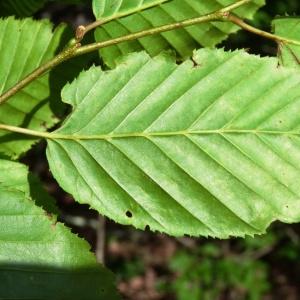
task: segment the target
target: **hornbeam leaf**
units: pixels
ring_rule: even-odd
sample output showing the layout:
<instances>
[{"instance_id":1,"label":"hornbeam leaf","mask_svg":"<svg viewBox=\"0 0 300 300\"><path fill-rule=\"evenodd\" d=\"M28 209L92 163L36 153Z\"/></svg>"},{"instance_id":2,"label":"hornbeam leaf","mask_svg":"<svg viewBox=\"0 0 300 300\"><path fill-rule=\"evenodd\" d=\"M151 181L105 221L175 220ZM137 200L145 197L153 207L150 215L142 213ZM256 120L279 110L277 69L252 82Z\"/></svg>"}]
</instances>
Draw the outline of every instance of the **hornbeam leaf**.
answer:
<instances>
[{"instance_id":1,"label":"hornbeam leaf","mask_svg":"<svg viewBox=\"0 0 300 300\"><path fill-rule=\"evenodd\" d=\"M196 17L207 14L234 3L236 0L224 0L220 1L214 0L173 0L169 1L163 0L138 0L132 1L124 0L113 1L107 0L94 0L93 3L97 18L103 21L103 23L113 20L97 29L95 34L97 41L103 41L122 36L127 34L152 28L156 26L164 25ZM237 31L238 27L230 23L222 22L211 22L179 29L157 35L150 36L134 41L119 44L109 47L100 50L100 54L106 64L110 67L114 67L118 56L145 49L152 57L167 49L174 49L180 57L185 58L191 56L193 50L202 46L212 47L219 43L228 37L228 35ZM252 18L257 9L264 4L264 0L255 0L250 3L233 11L242 18Z\"/></svg>"},{"instance_id":2,"label":"hornbeam leaf","mask_svg":"<svg viewBox=\"0 0 300 300\"><path fill-rule=\"evenodd\" d=\"M89 250L88 244L76 236L68 229L36 205L24 190L29 188L25 186L26 177L21 178L20 174L24 175L25 166L17 163L0 160L0 171L14 169L19 171L15 180L9 176L5 182L1 177L0 187L0 299L90 299L94 300L107 299L118 299L114 286L114 279L112 274L103 267L97 264L94 256Z\"/></svg>"},{"instance_id":3,"label":"hornbeam leaf","mask_svg":"<svg viewBox=\"0 0 300 300\"><path fill-rule=\"evenodd\" d=\"M278 220L289 223L300 221L300 74L292 69L278 68L277 59L252 56L242 51L228 52L221 50L202 49L194 53L193 59L178 65L167 55L161 55L152 59L145 53L130 55L114 70L105 72L95 67L81 74L77 80L65 87L62 94L63 100L73 106L73 111L62 127L49 135L47 154L51 170L61 186L81 203L88 203L102 214L122 224L129 224L142 229L148 226L152 229L174 235L210 236L224 238L231 236L243 236L263 233L271 222Z\"/></svg>"},{"instance_id":4,"label":"hornbeam leaf","mask_svg":"<svg viewBox=\"0 0 300 300\"><path fill-rule=\"evenodd\" d=\"M273 27L276 35L283 37L300 41L300 19L298 18L284 17L286 18L276 18L273 22ZM285 66L294 67L298 69L300 68L300 46L284 43L280 43L278 47L278 56L281 64Z\"/></svg>"}]
</instances>

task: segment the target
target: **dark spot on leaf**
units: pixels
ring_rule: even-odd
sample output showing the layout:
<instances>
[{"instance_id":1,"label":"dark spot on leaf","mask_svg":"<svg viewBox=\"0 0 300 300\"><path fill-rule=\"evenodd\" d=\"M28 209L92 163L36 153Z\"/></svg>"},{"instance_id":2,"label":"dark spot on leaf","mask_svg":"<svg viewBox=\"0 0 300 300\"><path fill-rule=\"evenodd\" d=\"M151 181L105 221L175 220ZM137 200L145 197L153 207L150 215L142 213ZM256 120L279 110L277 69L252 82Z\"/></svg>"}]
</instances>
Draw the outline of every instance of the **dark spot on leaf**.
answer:
<instances>
[{"instance_id":1,"label":"dark spot on leaf","mask_svg":"<svg viewBox=\"0 0 300 300\"><path fill-rule=\"evenodd\" d=\"M126 214L127 217L130 218L133 216L131 212L129 211L127 211Z\"/></svg>"},{"instance_id":2,"label":"dark spot on leaf","mask_svg":"<svg viewBox=\"0 0 300 300\"><path fill-rule=\"evenodd\" d=\"M146 231L150 231L150 226L148 225L146 225L144 230Z\"/></svg>"}]
</instances>

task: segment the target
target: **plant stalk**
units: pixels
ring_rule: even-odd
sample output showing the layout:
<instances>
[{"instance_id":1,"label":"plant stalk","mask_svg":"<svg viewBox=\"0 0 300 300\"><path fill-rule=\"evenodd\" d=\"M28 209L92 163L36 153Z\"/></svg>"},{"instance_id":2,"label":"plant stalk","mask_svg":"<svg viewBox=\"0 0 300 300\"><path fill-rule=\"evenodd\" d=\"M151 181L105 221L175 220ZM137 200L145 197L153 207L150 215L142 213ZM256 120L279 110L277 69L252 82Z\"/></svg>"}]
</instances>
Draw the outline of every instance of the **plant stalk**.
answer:
<instances>
[{"instance_id":1,"label":"plant stalk","mask_svg":"<svg viewBox=\"0 0 300 300\"><path fill-rule=\"evenodd\" d=\"M203 23L214 21L225 21L227 17L227 12L222 10L211 14L183 21L165 25L134 33L128 35L113 39L102 42L94 43L84 46L80 47L74 52L74 56L78 56L84 54L97 50L124 42L126 42L153 35L181 28Z\"/></svg>"},{"instance_id":2,"label":"plant stalk","mask_svg":"<svg viewBox=\"0 0 300 300\"><path fill-rule=\"evenodd\" d=\"M254 27L248 24L238 17L232 14L229 14L227 18L228 20L229 21L235 24L241 28L247 31L268 39L272 40L278 43L291 44L295 45L300 46L300 41L289 39L264 31Z\"/></svg>"}]
</instances>

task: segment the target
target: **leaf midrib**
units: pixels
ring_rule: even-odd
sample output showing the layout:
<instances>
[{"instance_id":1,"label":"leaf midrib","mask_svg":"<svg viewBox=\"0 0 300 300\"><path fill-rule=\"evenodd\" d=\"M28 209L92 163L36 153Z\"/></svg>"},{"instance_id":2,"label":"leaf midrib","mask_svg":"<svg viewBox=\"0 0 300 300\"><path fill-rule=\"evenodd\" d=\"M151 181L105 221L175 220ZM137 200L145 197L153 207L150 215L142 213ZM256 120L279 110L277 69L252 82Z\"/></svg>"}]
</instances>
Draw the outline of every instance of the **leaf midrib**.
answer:
<instances>
[{"instance_id":1,"label":"leaf midrib","mask_svg":"<svg viewBox=\"0 0 300 300\"><path fill-rule=\"evenodd\" d=\"M50 133L46 132L37 131L24 128L18 127L2 124L0 124L0 130L9 131L31 136L53 140L59 140L57 139L66 140L106 140L128 138L135 138L139 137L143 138L160 137L182 136L197 135L213 135L240 134L266 135L283 136L281 135L290 136L300 136L300 129L287 131L281 130L274 130L252 129L234 129L220 128L222 129L187 130L163 132L149 132L145 131L141 132L117 133L99 134L65 134L58 131ZM63 131L63 127L61 130Z\"/></svg>"},{"instance_id":2,"label":"leaf midrib","mask_svg":"<svg viewBox=\"0 0 300 300\"><path fill-rule=\"evenodd\" d=\"M55 133L51 133L45 134L45 138L50 139L80 140L105 140L126 138L145 137L143 138L160 137L178 136L199 135L207 135L216 134L220 135L229 134L243 134L266 135L285 135L300 136L300 131L291 130L291 131L264 130L252 129L247 130L239 129L217 129L215 130L187 130L183 131L163 132L144 132L122 133L114 133L94 135L95 134L87 135L78 135Z\"/></svg>"}]
</instances>

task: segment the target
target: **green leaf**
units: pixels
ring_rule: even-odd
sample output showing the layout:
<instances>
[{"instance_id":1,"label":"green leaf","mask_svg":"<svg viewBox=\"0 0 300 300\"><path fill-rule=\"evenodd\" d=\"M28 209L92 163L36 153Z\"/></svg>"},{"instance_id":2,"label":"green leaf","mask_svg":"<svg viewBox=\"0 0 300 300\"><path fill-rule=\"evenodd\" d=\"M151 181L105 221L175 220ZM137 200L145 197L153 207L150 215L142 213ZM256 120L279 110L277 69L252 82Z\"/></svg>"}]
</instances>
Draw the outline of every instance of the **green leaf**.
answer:
<instances>
[{"instance_id":1,"label":"green leaf","mask_svg":"<svg viewBox=\"0 0 300 300\"><path fill-rule=\"evenodd\" d=\"M111 1L99 0L94 2L94 12L97 5L96 16L103 19L103 23L113 19L118 19L103 25L96 30L95 36L98 41L103 41L122 36L127 34L152 28L157 26L164 25L196 17L210 13L235 2L235 0L224 0L220 1L214 0L173 0L168 2L161 0L127 1L117 0L111 6ZM144 49L152 56L159 54L163 50L170 49L174 49L180 57L185 58L189 57L194 49L204 46L211 47L219 43L228 37L228 35L237 31L238 27L230 23L222 22L214 22L212 23L206 23L170 31L157 35L145 37L141 39L112 46L100 50L100 54L106 64L110 67L114 67L116 60L119 56ZM264 4L264 0L255 0L248 4L235 10L236 14L244 18L252 18L257 9ZM157 3L161 5L145 10L143 9ZM129 16L121 18L120 17L128 14Z\"/></svg>"},{"instance_id":2,"label":"green leaf","mask_svg":"<svg viewBox=\"0 0 300 300\"><path fill-rule=\"evenodd\" d=\"M8 175L7 180L3 181L3 175L0 181L0 224L1 228L0 235L0 299L96 299L118 299L115 292L113 275L103 267L97 264L94 256L89 250L88 244L73 234L62 223L57 223L55 218L48 215L31 200L26 191L29 187L25 187L26 175L24 166L17 163L0 160L0 172L7 171L9 175L11 170L15 170L15 179Z\"/></svg>"},{"instance_id":3,"label":"green leaf","mask_svg":"<svg viewBox=\"0 0 300 300\"><path fill-rule=\"evenodd\" d=\"M47 21L35 21L31 19L16 20L12 17L5 19L0 19L0 94L6 91L42 64L53 58L56 53L66 42L70 36L69 29L64 26L59 26L53 31L53 25ZM85 57L74 60L64 65L65 69L58 68L51 72L37 79L10 99L5 104L0 106L0 122L11 125L20 126L42 131L46 131L58 122L57 113L63 114L63 108L58 101L61 88L69 80L74 78L74 74L86 64L89 60ZM24 138L23 136L0 131L0 153L3 153L10 157L16 158L28 150L38 139Z\"/></svg>"},{"instance_id":4,"label":"green leaf","mask_svg":"<svg viewBox=\"0 0 300 300\"><path fill-rule=\"evenodd\" d=\"M286 18L279 18L275 19L272 23L275 34L283 37L300 41L300 18L284 17ZM280 43L278 47L278 56L281 64L285 66L291 67L300 68L300 46Z\"/></svg>"},{"instance_id":5,"label":"green leaf","mask_svg":"<svg viewBox=\"0 0 300 300\"><path fill-rule=\"evenodd\" d=\"M151 229L178 236L185 234L222 237L251 235L264 232L270 223L276 220L290 223L300 221L300 131L299 127L300 99L300 74L291 69L277 68L277 59L252 56L242 51L228 52L221 50L203 49L194 53L193 59L178 65L166 54L152 59L145 53L130 55L115 70L104 72L95 67L81 74L77 80L65 87L62 94L63 100L73 106L73 112L60 129L49 135L47 154L51 170L61 186L81 203L88 203L102 214L122 224L130 224L143 230L147 224Z\"/></svg>"}]
</instances>

